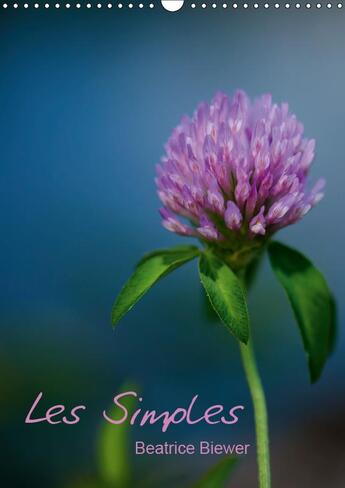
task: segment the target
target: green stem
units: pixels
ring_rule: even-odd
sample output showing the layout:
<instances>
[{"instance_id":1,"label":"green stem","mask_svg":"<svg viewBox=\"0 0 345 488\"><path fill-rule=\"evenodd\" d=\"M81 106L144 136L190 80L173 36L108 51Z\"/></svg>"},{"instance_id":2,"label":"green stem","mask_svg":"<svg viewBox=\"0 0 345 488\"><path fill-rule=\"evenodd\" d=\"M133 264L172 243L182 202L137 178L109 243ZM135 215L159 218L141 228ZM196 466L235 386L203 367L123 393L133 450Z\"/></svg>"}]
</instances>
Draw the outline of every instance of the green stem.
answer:
<instances>
[{"instance_id":1,"label":"green stem","mask_svg":"<svg viewBox=\"0 0 345 488\"><path fill-rule=\"evenodd\" d=\"M259 488L271 488L270 461L269 448L268 425L267 410L265 396L260 377L258 371L251 341L246 345L240 342L240 350L245 373L252 399L254 410L256 432L257 450L257 457L259 477Z\"/></svg>"}]
</instances>

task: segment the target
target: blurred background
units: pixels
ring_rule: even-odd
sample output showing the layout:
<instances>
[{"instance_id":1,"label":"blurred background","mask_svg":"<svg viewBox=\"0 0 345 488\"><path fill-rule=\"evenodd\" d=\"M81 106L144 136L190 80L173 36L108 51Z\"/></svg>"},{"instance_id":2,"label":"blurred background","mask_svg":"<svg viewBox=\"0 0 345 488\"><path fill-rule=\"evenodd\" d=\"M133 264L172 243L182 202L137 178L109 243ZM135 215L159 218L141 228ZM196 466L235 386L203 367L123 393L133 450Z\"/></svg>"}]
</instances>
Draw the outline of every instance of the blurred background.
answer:
<instances>
[{"instance_id":1,"label":"blurred background","mask_svg":"<svg viewBox=\"0 0 345 488\"><path fill-rule=\"evenodd\" d=\"M125 380L134 381L141 389L145 408L162 410L187 405L195 393L200 395L198 411L215 403L246 405L246 412L235 426L178 425L164 435L154 426L130 429L131 476L149 488L188 486L218 457L134 457L134 440L194 442L203 441L252 443L252 453L238 464L231 486L243 488L256 486L252 411L235 341L221 325L206 320L196 268L193 262L165 279L112 331L109 314L115 295L141 255L152 249L181 243L181 239L161 228L154 182L155 168L170 132L184 113L191 114L200 100L210 99L218 89L230 93L241 87L252 96L271 91L276 102L286 101L305 125L306 135L317 139L317 155L310 179L327 178L326 198L303 222L280 233L279 238L305 252L324 272L338 300L340 333L336 352L327 365L320 382L311 387L299 333L284 295L265 262L249 299L259 365L264 381L270 410L274 487L344 487L345 445L345 344L341 331L344 314L343 303L344 182L345 37L343 9L255 10L191 9L187 7L176 13L165 12L161 7L139 9L135 3L134 9L9 9L1 12L0 29L1 239L0 243L1 279L0 403L1 485L7 488L84 486L98 476L97 441L102 423L101 414ZM39 392L43 391L43 406L84 404L88 407L79 424L72 426L23 423L28 410Z\"/></svg>"}]
</instances>

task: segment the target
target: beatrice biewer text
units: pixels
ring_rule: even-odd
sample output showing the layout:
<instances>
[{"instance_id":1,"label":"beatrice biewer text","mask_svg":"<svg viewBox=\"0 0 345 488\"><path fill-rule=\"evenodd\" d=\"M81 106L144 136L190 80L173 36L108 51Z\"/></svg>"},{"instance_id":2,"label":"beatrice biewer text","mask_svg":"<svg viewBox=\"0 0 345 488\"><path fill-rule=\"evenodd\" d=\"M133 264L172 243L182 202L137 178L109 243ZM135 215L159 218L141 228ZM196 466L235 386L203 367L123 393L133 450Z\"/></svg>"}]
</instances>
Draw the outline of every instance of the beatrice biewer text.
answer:
<instances>
[{"instance_id":1,"label":"beatrice biewer text","mask_svg":"<svg viewBox=\"0 0 345 488\"><path fill-rule=\"evenodd\" d=\"M203 440L197 443L191 443L187 444L175 442L169 443L167 442L155 444L150 444L143 441L135 441L135 454L140 455L192 455L196 454L207 455L243 455L247 454L251 444L221 444L210 441Z\"/></svg>"}]
</instances>

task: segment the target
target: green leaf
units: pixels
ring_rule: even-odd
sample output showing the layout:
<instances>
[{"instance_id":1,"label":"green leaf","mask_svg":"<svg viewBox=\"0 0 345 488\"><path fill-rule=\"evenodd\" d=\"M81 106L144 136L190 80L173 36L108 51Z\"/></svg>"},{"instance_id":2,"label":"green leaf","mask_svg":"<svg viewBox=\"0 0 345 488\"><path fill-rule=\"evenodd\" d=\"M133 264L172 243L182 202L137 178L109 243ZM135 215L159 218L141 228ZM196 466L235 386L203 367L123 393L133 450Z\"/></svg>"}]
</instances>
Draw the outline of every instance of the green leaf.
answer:
<instances>
[{"instance_id":1,"label":"green leaf","mask_svg":"<svg viewBox=\"0 0 345 488\"><path fill-rule=\"evenodd\" d=\"M209 299L205 292L205 291L202 285L200 289L202 294L201 301L202 299L201 304L203 315L206 321L210 324L215 324L219 325L219 317L218 315L211 304Z\"/></svg>"},{"instance_id":2,"label":"green leaf","mask_svg":"<svg viewBox=\"0 0 345 488\"><path fill-rule=\"evenodd\" d=\"M131 471L129 451L129 435L130 425L127 421L121 424L114 425L109 422L104 421L99 434L97 455L98 453L98 464L100 480L105 486L117 488L125 488L130 486L131 480ZM134 411L138 399L133 396L126 396L121 399L121 404L127 409L129 418ZM120 392L135 391L137 388L129 384L122 387ZM110 411L110 417L116 418L116 412L118 412L118 407L113 406L113 412Z\"/></svg>"},{"instance_id":3,"label":"green leaf","mask_svg":"<svg viewBox=\"0 0 345 488\"><path fill-rule=\"evenodd\" d=\"M138 262L136 267L137 267L149 259L153 257L164 255L169 255L173 256L178 255L178 256L183 255L193 254L193 258L200 254L200 250L196 246L188 245L180 245L172 248L166 249L160 249L149 252L145 254Z\"/></svg>"},{"instance_id":4,"label":"green leaf","mask_svg":"<svg viewBox=\"0 0 345 488\"><path fill-rule=\"evenodd\" d=\"M236 458L232 456L224 458L209 470L197 483L193 485L193 488L224 488L228 486L229 477L233 470L237 462Z\"/></svg>"},{"instance_id":5,"label":"green leaf","mask_svg":"<svg viewBox=\"0 0 345 488\"><path fill-rule=\"evenodd\" d=\"M158 280L185 263L198 256L200 252L198 248L194 246L180 246L170 249L158 250L143 257L137 266L134 272L120 292L114 303L112 311L112 322L114 327L119 321L135 304Z\"/></svg>"},{"instance_id":6,"label":"green leaf","mask_svg":"<svg viewBox=\"0 0 345 488\"><path fill-rule=\"evenodd\" d=\"M314 382L319 378L332 346L333 336L332 331L335 327L334 306L332 306L332 297L325 279L319 270L301 253L281 243L275 241L270 243L268 249L271 265L278 279L286 291L297 321L302 337L304 346L308 359L311 381Z\"/></svg>"},{"instance_id":7,"label":"green leaf","mask_svg":"<svg viewBox=\"0 0 345 488\"><path fill-rule=\"evenodd\" d=\"M229 266L209 251L200 256L199 267L200 278L211 304L221 320L240 341L247 343L249 338L249 320L245 294L241 284L239 280Z\"/></svg>"}]
</instances>

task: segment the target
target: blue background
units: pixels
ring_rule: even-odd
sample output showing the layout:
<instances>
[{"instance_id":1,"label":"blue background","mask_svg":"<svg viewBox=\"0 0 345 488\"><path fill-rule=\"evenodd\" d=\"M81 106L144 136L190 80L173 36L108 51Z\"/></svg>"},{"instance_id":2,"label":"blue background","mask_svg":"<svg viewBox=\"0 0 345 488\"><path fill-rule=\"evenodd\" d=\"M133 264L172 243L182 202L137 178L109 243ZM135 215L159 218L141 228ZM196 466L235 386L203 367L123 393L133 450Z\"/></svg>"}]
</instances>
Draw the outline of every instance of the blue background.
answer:
<instances>
[{"instance_id":1,"label":"blue background","mask_svg":"<svg viewBox=\"0 0 345 488\"><path fill-rule=\"evenodd\" d=\"M0 359L2 474L6 486L76 486L73 480L96 473L95 441L102 411L125 380L130 379L140 385L146 408L164 409L187 405L195 393L200 395L198 411L215 403L246 405L246 413L236 427L177 426L163 435L154 427L133 430L133 439L195 441L201 440L254 442L251 407L235 341L222 326L206 321L195 262L163 280L123 321L115 332L110 327L110 311L114 297L140 256L148 250L181 243L181 239L161 228L154 182L155 168L169 134L184 113L191 114L199 100L210 99L218 89L230 93L241 87L253 96L270 91L276 101L287 101L305 125L306 135L317 139L317 155L311 179L323 176L327 179L326 198L302 223L281 232L278 238L301 249L323 270L338 300L340 329L343 321L344 163L344 125L345 48L344 9L259 10L185 9L172 15L157 6L153 9L114 10L9 10L1 12L0 77L1 207L1 326ZM341 332L336 354L332 357L320 382L311 388L298 332L284 295L265 262L251 297L251 314L259 365L264 379L271 417L274 487L343 486L344 420L344 342ZM192 479L217 458L133 458L133 470L151 486L186 486L175 478ZM78 426L24 425L25 414L39 391L44 392L44 405L85 403L89 409ZM237 487L255 486L255 460L253 454L242 462L236 474Z\"/></svg>"}]
</instances>

